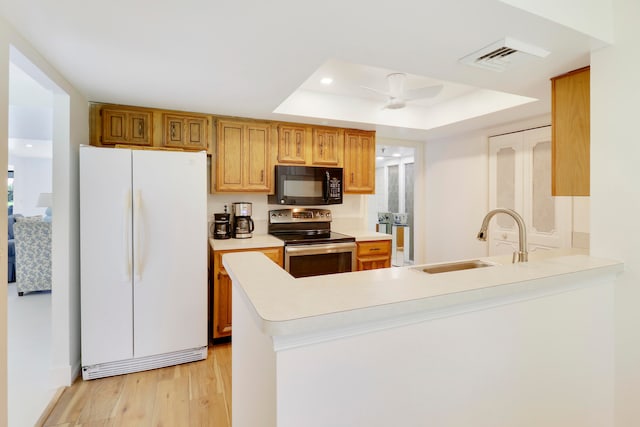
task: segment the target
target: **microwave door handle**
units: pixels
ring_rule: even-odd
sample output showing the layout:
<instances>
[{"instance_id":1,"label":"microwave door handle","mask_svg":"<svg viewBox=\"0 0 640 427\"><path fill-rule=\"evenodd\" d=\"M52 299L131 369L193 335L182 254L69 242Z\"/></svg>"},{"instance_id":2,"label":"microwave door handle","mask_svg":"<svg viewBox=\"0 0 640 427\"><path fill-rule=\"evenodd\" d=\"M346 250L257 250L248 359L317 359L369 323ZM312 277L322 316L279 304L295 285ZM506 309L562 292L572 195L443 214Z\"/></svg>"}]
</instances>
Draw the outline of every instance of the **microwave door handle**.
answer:
<instances>
[{"instance_id":1,"label":"microwave door handle","mask_svg":"<svg viewBox=\"0 0 640 427\"><path fill-rule=\"evenodd\" d=\"M330 175L328 171L325 171L326 176L325 174L324 193L324 200L326 203L329 199L330 191Z\"/></svg>"}]
</instances>

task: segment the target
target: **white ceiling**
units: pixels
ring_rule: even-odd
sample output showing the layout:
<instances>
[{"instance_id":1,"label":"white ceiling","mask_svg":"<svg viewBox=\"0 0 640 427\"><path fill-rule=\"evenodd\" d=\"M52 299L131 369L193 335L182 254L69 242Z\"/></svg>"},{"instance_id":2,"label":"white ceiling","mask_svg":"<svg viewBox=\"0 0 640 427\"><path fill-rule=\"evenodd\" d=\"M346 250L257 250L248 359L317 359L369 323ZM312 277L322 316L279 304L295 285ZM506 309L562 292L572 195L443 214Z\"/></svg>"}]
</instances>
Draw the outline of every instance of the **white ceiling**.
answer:
<instances>
[{"instance_id":1,"label":"white ceiling","mask_svg":"<svg viewBox=\"0 0 640 427\"><path fill-rule=\"evenodd\" d=\"M14 1L0 0L0 13L89 100L229 115L376 129L379 136L403 139L424 139L503 123L550 112L550 77L589 64L589 52L601 44L597 40L495 0L397 0L393 2L374 2L362 0L328 0L314 3L291 0L244 0L227 2L204 0L163 1L159 0L114 0L104 3L70 0L55 2L47 0ZM435 105L415 102L400 110L381 112L381 99L360 92L359 85L384 88L384 72L407 72L418 86L431 82L449 82ZM461 64L458 60L468 54L507 36L551 51L548 57L514 65L502 74ZM470 109L471 101L450 105L469 93L489 94L492 90L539 100L497 112L475 111L476 119L461 115L453 121L449 115ZM313 73L323 72L322 66L336 71L334 89L314 89ZM276 112L280 104L297 93L311 94L306 104ZM380 120L380 114L395 113L395 120ZM380 71L380 75L352 73L356 70Z\"/></svg>"}]
</instances>

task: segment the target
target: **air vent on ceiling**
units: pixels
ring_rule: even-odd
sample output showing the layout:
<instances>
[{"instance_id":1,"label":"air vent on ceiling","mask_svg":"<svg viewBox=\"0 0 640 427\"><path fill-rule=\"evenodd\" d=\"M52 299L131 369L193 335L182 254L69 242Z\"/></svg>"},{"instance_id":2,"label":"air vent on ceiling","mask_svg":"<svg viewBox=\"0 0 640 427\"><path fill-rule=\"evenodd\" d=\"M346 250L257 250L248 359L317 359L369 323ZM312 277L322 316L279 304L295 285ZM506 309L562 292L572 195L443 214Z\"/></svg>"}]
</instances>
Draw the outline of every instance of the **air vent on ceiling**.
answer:
<instances>
[{"instance_id":1,"label":"air vent on ceiling","mask_svg":"<svg viewBox=\"0 0 640 427\"><path fill-rule=\"evenodd\" d=\"M531 55L543 58L547 56L550 52L539 47L519 41L510 37L506 37L497 41L460 59L460 62L470 65L499 72L506 70L508 66L519 62Z\"/></svg>"}]
</instances>

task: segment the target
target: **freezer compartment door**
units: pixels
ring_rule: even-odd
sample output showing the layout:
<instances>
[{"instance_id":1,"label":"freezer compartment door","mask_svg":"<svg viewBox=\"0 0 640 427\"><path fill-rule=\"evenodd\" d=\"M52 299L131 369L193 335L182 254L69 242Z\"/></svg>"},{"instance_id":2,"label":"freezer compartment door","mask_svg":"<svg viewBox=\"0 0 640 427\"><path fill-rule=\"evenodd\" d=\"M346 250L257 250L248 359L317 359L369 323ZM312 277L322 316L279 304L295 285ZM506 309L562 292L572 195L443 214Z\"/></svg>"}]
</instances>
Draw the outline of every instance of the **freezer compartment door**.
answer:
<instances>
[{"instance_id":1,"label":"freezer compartment door","mask_svg":"<svg viewBox=\"0 0 640 427\"><path fill-rule=\"evenodd\" d=\"M92 147L84 146L80 148L80 215L81 299L82 365L90 365L131 358L133 353L132 244L132 191L131 150Z\"/></svg>"}]
</instances>

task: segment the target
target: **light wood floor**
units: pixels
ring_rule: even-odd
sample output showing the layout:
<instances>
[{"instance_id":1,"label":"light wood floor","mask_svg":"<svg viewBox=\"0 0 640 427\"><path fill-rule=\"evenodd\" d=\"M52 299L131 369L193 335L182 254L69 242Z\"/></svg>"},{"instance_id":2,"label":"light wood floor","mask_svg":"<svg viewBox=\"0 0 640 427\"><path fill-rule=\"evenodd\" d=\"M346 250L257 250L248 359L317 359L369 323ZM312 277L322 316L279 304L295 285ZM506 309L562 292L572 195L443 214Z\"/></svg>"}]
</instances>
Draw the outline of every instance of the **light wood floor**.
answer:
<instances>
[{"instance_id":1,"label":"light wood floor","mask_svg":"<svg viewBox=\"0 0 640 427\"><path fill-rule=\"evenodd\" d=\"M43 426L198 426L231 427L231 343L209 346L208 358L203 361L148 371L89 381L84 381L80 378L70 387L66 389L45 421Z\"/></svg>"}]
</instances>

